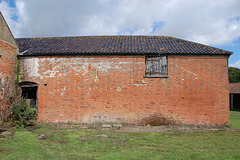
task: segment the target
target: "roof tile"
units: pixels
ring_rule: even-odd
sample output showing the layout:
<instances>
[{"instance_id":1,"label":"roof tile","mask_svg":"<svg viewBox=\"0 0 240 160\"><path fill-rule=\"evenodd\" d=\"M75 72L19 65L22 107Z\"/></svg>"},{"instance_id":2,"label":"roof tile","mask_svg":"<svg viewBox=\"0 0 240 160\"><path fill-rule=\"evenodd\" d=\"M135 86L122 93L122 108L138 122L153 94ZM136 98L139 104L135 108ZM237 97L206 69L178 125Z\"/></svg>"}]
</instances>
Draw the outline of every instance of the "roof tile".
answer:
<instances>
[{"instance_id":1,"label":"roof tile","mask_svg":"<svg viewBox=\"0 0 240 160\"><path fill-rule=\"evenodd\" d=\"M235 93L236 94L240 94L240 83L230 83L229 86L229 92L233 94Z\"/></svg>"},{"instance_id":2,"label":"roof tile","mask_svg":"<svg viewBox=\"0 0 240 160\"><path fill-rule=\"evenodd\" d=\"M80 37L52 37L46 38L22 38L16 39L20 52L24 55L53 55L60 54L58 55L74 54L81 55L92 54L96 54L127 55L142 55L165 54L173 54L171 55L180 54L203 55L209 54L220 55L229 55L233 53L228 51L227 51L204 45L171 37L167 36L84 36Z\"/></svg>"}]
</instances>

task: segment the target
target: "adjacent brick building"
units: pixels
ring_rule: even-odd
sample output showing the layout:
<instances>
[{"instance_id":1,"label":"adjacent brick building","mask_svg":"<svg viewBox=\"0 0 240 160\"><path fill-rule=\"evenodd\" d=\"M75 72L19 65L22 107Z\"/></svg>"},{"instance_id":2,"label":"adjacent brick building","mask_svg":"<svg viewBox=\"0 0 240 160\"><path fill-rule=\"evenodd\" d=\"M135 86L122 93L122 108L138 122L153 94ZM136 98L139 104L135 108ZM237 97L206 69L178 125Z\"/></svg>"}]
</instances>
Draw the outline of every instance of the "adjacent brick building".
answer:
<instances>
[{"instance_id":1,"label":"adjacent brick building","mask_svg":"<svg viewBox=\"0 0 240 160\"><path fill-rule=\"evenodd\" d=\"M240 109L240 83L230 83L229 85L230 101L230 110L235 110L239 111Z\"/></svg>"},{"instance_id":2,"label":"adjacent brick building","mask_svg":"<svg viewBox=\"0 0 240 160\"><path fill-rule=\"evenodd\" d=\"M227 124L229 119L229 103L228 58L231 52L226 51L203 45L170 37L162 36L89 36L84 37L42 38L25 38L16 40L19 46L20 52L19 58L20 72L20 81L23 87L29 87L35 96L37 101L32 102L37 105L38 111L38 121L43 122L68 122L68 121L84 123L105 122L139 124L145 123L154 120L159 120L163 117L170 121L180 124L214 124L218 125Z\"/></svg>"},{"instance_id":3,"label":"adjacent brick building","mask_svg":"<svg viewBox=\"0 0 240 160\"><path fill-rule=\"evenodd\" d=\"M18 47L16 44L11 32L8 27L0 11L0 121L4 120L5 119L9 116L10 112L10 107L14 99L15 85L14 86L15 73L16 63L17 57Z\"/></svg>"}]
</instances>

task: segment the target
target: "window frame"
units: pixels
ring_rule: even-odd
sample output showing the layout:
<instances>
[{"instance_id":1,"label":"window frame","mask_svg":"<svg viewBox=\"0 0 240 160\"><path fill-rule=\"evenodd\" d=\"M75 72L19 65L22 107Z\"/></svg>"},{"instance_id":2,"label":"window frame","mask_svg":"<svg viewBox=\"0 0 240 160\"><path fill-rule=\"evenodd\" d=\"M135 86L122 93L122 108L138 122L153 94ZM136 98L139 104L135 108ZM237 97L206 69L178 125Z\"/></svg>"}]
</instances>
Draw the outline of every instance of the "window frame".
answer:
<instances>
[{"instance_id":1,"label":"window frame","mask_svg":"<svg viewBox=\"0 0 240 160\"><path fill-rule=\"evenodd\" d=\"M166 56L145 56L145 74L144 78L166 78L170 77L168 75L168 57ZM155 72L155 71L151 73L152 72L148 72L148 70L159 70ZM146 68L150 66L149 65L154 67L155 68L148 69L150 68ZM152 61L152 65L151 63Z\"/></svg>"}]
</instances>

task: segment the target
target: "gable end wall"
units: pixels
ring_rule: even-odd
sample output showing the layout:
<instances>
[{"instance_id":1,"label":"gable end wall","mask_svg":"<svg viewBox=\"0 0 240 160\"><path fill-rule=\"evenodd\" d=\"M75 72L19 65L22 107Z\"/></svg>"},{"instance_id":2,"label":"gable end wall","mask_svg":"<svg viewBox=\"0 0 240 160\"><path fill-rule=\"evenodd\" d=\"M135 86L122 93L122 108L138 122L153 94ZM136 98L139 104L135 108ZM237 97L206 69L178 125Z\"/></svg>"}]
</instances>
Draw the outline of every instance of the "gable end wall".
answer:
<instances>
[{"instance_id":1,"label":"gable end wall","mask_svg":"<svg viewBox=\"0 0 240 160\"><path fill-rule=\"evenodd\" d=\"M15 46L0 40L0 55L1 53L0 62L0 121L4 120L9 116L10 112L10 108L14 99L15 87L14 81L15 77L15 72L17 56L17 50L18 52L17 46Z\"/></svg>"},{"instance_id":2,"label":"gable end wall","mask_svg":"<svg viewBox=\"0 0 240 160\"><path fill-rule=\"evenodd\" d=\"M0 11L0 121L5 120L7 119L10 114L10 107L12 104L14 98L15 86L14 82L15 76L15 72L17 56L18 48L13 37L11 32L2 15Z\"/></svg>"}]
</instances>

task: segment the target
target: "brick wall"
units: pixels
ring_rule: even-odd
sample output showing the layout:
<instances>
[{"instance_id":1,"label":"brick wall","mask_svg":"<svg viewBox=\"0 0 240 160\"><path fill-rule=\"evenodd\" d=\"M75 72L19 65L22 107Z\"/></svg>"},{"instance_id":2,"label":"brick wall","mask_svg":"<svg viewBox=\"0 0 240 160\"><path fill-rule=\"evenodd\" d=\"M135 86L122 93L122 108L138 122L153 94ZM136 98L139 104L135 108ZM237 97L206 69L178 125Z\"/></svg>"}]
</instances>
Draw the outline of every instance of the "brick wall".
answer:
<instances>
[{"instance_id":1,"label":"brick wall","mask_svg":"<svg viewBox=\"0 0 240 160\"><path fill-rule=\"evenodd\" d=\"M14 98L15 87L14 83L15 75L15 71L17 56L18 49L14 39L11 32L8 27L0 11L0 121L1 121L7 118L10 113L10 105L11 105Z\"/></svg>"},{"instance_id":2,"label":"brick wall","mask_svg":"<svg viewBox=\"0 0 240 160\"><path fill-rule=\"evenodd\" d=\"M12 103L14 98L15 86L14 82L15 76L16 59L18 58L16 57L17 51L17 47L6 42L0 40L0 56L1 54L0 61L0 121L4 120L10 113L10 106Z\"/></svg>"},{"instance_id":3,"label":"brick wall","mask_svg":"<svg viewBox=\"0 0 240 160\"><path fill-rule=\"evenodd\" d=\"M1 13L0 11L0 40L2 40L10 44L12 44L16 45L15 42L15 41L9 28L4 18Z\"/></svg>"},{"instance_id":4,"label":"brick wall","mask_svg":"<svg viewBox=\"0 0 240 160\"><path fill-rule=\"evenodd\" d=\"M149 119L159 117L164 117L177 123L192 124L224 124L228 123L229 116L228 79L228 59L224 57L178 56L168 56L168 78L143 78L145 74L145 56L90 56L57 56L43 57L20 57L20 81L30 81L38 83L38 122L68 122L68 121L85 123L102 122L131 123L142 123Z\"/></svg>"}]
</instances>

